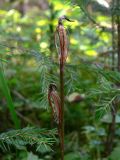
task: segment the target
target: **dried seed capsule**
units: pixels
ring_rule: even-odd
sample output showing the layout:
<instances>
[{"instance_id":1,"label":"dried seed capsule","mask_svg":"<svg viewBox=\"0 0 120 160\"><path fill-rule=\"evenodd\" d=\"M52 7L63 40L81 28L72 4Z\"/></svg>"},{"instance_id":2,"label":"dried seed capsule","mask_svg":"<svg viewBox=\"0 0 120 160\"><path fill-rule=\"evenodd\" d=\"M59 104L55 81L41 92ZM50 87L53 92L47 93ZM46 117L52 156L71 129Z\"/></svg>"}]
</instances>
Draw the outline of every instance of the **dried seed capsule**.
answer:
<instances>
[{"instance_id":1,"label":"dried seed capsule","mask_svg":"<svg viewBox=\"0 0 120 160\"><path fill-rule=\"evenodd\" d=\"M68 47L67 36L66 31L63 25L61 24L59 24L57 28L57 32L59 37L59 47L60 45L59 54L59 58L61 63L64 64L65 60L66 61L68 53Z\"/></svg>"},{"instance_id":2,"label":"dried seed capsule","mask_svg":"<svg viewBox=\"0 0 120 160\"><path fill-rule=\"evenodd\" d=\"M60 124L61 120L61 108L60 99L58 94L56 90L57 88L55 84L50 84L49 87L48 94L48 98L49 104L52 110L52 114L56 123L59 124Z\"/></svg>"},{"instance_id":3,"label":"dried seed capsule","mask_svg":"<svg viewBox=\"0 0 120 160\"><path fill-rule=\"evenodd\" d=\"M66 20L71 22L73 22L66 17L67 16L64 16L60 17L58 21L58 25L56 29L55 36L55 44L59 54L59 59L61 64L64 64L67 58L68 54L68 39L66 30L62 23L63 20Z\"/></svg>"}]
</instances>

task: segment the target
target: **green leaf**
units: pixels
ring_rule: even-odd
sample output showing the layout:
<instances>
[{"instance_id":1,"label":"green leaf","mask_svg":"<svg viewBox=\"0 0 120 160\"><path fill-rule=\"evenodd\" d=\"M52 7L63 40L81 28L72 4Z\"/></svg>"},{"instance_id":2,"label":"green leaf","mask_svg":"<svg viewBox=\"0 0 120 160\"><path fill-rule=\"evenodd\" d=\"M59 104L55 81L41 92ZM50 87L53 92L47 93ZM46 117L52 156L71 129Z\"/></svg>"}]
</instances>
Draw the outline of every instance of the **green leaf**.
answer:
<instances>
[{"instance_id":1,"label":"green leaf","mask_svg":"<svg viewBox=\"0 0 120 160\"><path fill-rule=\"evenodd\" d=\"M0 58L0 61L7 62L9 62L7 60L3 59Z\"/></svg>"},{"instance_id":2,"label":"green leaf","mask_svg":"<svg viewBox=\"0 0 120 160\"><path fill-rule=\"evenodd\" d=\"M111 154L109 158L111 159L109 160L120 160L120 146L119 146L115 148Z\"/></svg>"},{"instance_id":3,"label":"green leaf","mask_svg":"<svg viewBox=\"0 0 120 160\"><path fill-rule=\"evenodd\" d=\"M35 155L31 152L29 153L28 154L27 160L40 160L37 155Z\"/></svg>"},{"instance_id":4,"label":"green leaf","mask_svg":"<svg viewBox=\"0 0 120 160\"><path fill-rule=\"evenodd\" d=\"M14 105L12 100L8 86L6 81L3 68L2 63L0 63L0 88L1 88L4 95L6 99L8 105L9 111L10 109L11 116L16 128L20 128L20 123L15 111Z\"/></svg>"},{"instance_id":5,"label":"green leaf","mask_svg":"<svg viewBox=\"0 0 120 160\"><path fill-rule=\"evenodd\" d=\"M65 155L65 160L81 160L80 155L79 155L75 153L71 152L72 153L67 153L69 154Z\"/></svg>"},{"instance_id":6,"label":"green leaf","mask_svg":"<svg viewBox=\"0 0 120 160\"><path fill-rule=\"evenodd\" d=\"M106 116L105 114L101 120L102 122L107 123L112 123L112 115L109 113L106 114ZM120 116L118 115L116 115L116 120L115 118L116 123L120 123Z\"/></svg>"}]
</instances>

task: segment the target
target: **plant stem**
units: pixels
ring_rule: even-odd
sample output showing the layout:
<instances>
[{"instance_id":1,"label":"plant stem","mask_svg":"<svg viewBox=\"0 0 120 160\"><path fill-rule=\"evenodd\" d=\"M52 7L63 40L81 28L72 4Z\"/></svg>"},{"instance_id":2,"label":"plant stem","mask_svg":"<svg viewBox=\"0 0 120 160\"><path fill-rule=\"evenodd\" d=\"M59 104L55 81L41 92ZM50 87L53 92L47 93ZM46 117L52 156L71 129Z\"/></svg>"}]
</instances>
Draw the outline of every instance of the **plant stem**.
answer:
<instances>
[{"instance_id":1,"label":"plant stem","mask_svg":"<svg viewBox=\"0 0 120 160\"><path fill-rule=\"evenodd\" d=\"M60 102L61 108L60 106L61 110L61 113L59 127L58 125L59 131L60 144L61 154L61 160L64 160L64 66L67 56L68 52L68 48L67 35L66 30L63 25L62 22L64 20L66 20L70 22L74 22L73 21L69 19L64 15L65 16L61 16L58 21L58 25L56 29L56 33L57 33L59 38L59 48L60 46L59 55L60 71L60 98L61 104ZM55 33L55 44L56 42L56 35Z\"/></svg>"},{"instance_id":2,"label":"plant stem","mask_svg":"<svg viewBox=\"0 0 120 160\"><path fill-rule=\"evenodd\" d=\"M52 60L53 58L54 44L53 40L54 38L54 33L53 35L54 31L54 27L53 23L50 23L49 26L49 37L50 43L49 47L51 55ZM53 3L50 3L50 7L49 5L50 11L50 21L53 22L55 18L54 7Z\"/></svg>"},{"instance_id":3,"label":"plant stem","mask_svg":"<svg viewBox=\"0 0 120 160\"><path fill-rule=\"evenodd\" d=\"M111 15L112 17L112 46L113 50L112 55L112 70L116 69L115 68L115 52L116 48L115 43L115 18L113 14Z\"/></svg>"},{"instance_id":4,"label":"plant stem","mask_svg":"<svg viewBox=\"0 0 120 160\"><path fill-rule=\"evenodd\" d=\"M120 16L117 16L117 27L118 39L117 38L118 42L118 71L120 71ZM118 5L119 7L119 4Z\"/></svg>"},{"instance_id":5,"label":"plant stem","mask_svg":"<svg viewBox=\"0 0 120 160\"><path fill-rule=\"evenodd\" d=\"M60 140L61 154L61 160L64 160L64 64L60 62L60 92L61 106L61 116L60 131Z\"/></svg>"},{"instance_id":6,"label":"plant stem","mask_svg":"<svg viewBox=\"0 0 120 160\"><path fill-rule=\"evenodd\" d=\"M108 134L106 142L106 156L108 156L111 152L113 148L114 139L115 135L115 128L116 120L115 122L116 116L116 112L117 114L116 108L116 104L113 103L111 107L111 112L112 120L111 124L109 124L108 130Z\"/></svg>"},{"instance_id":7,"label":"plant stem","mask_svg":"<svg viewBox=\"0 0 120 160\"><path fill-rule=\"evenodd\" d=\"M115 100L112 104L111 109L112 122L111 123L109 126L108 130L108 134L106 142L106 156L108 156L111 152L113 148L114 141L115 135L115 130L116 122L115 118L116 120L117 108L117 103ZM119 72L120 70L120 19L119 15L116 16L117 24L117 38L118 36L117 41L117 55L118 61L117 68ZM113 50L115 50L115 40L114 42L115 37L114 32L115 34L114 20L115 22L114 18L115 18L113 14L112 16L112 26L113 30L112 39ZM113 0L113 7L119 6L120 5L119 0ZM114 60L115 56L114 58L115 53L113 53L112 62L113 60L112 70L114 70L114 62L115 58ZM117 84L118 88L120 84Z\"/></svg>"}]
</instances>

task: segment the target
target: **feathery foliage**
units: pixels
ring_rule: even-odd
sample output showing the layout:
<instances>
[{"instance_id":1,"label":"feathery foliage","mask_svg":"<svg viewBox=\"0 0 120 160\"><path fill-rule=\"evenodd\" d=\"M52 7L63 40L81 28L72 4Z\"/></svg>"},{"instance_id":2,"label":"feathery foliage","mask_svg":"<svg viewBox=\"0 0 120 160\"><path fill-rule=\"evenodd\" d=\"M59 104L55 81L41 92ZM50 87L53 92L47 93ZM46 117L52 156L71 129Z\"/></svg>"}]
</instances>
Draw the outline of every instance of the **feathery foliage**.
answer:
<instances>
[{"instance_id":1,"label":"feathery foliage","mask_svg":"<svg viewBox=\"0 0 120 160\"><path fill-rule=\"evenodd\" d=\"M56 140L55 136L56 132L57 134L56 129L50 130L38 128L32 127L28 127L21 129L17 130L13 130L3 133L0 134L0 148L4 151L9 151L12 146L13 146L18 149L24 149L25 146L28 145L36 147L36 151L40 152L45 151L50 151L53 144Z\"/></svg>"}]
</instances>

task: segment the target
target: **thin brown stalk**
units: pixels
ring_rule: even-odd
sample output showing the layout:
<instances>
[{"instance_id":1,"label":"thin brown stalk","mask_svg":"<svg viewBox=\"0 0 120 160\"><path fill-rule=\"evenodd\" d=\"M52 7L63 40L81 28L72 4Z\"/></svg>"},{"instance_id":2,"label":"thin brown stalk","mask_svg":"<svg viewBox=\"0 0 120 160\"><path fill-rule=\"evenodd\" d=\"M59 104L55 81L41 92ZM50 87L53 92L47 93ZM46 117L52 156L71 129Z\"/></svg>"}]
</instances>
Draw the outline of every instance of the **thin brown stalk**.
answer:
<instances>
[{"instance_id":1,"label":"thin brown stalk","mask_svg":"<svg viewBox=\"0 0 120 160\"><path fill-rule=\"evenodd\" d=\"M109 123L108 132L106 143L106 147L105 151L106 156L110 155L110 154L113 149L114 144L115 132L116 122L117 106L117 101L116 100L112 103L111 110L112 121L110 125ZM112 34L112 41L113 51L114 51L112 55L112 70L116 69L115 68L115 52L116 48L115 37L115 30L116 32L115 24L115 20L116 18L117 28L117 54L118 62L117 67L119 72L120 70L120 17L119 15L115 16L112 12L112 29L113 27L112 31L113 29ZM113 0L112 4L114 9L116 9L116 7L120 5L120 4L119 0ZM120 84L117 84L118 87Z\"/></svg>"},{"instance_id":2,"label":"thin brown stalk","mask_svg":"<svg viewBox=\"0 0 120 160\"><path fill-rule=\"evenodd\" d=\"M60 91L61 105L61 119L60 130L61 138L60 136L61 140L61 160L64 160L64 67L62 63L60 63Z\"/></svg>"},{"instance_id":3,"label":"thin brown stalk","mask_svg":"<svg viewBox=\"0 0 120 160\"><path fill-rule=\"evenodd\" d=\"M112 70L114 70L115 66L115 54L116 50L115 43L115 18L113 14L111 15L112 17L112 46L113 50L112 55Z\"/></svg>"},{"instance_id":4,"label":"thin brown stalk","mask_svg":"<svg viewBox=\"0 0 120 160\"><path fill-rule=\"evenodd\" d=\"M108 129L108 133L106 143L106 152L105 150L106 154L105 152L106 156L110 155L110 154L113 149L114 140L115 134L115 128L116 120L115 122L116 117L116 113L117 113L116 109L116 105L117 104L113 103L111 109L112 122L109 124Z\"/></svg>"},{"instance_id":5,"label":"thin brown stalk","mask_svg":"<svg viewBox=\"0 0 120 160\"><path fill-rule=\"evenodd\" d=\"M67 58L68 52L68 41L66 29L64 27L62 21L65 20L72 22L72 21L67 18L66 16L61 16L63 17L60 17L58 21L58 25L56 29L55 36L55 44L58 50L59 57L60 71L60 93L61 109L61 120L59 126L60 144L61 156L61 160L64 160L64 66ZM57 39L58 37L58 41L57 43Z\"/></svg>"},{"instance_id":6,"label":"thin brown stalk","mask_svg":"<svg viewBox=\"0 0 120 160\"><path fill-rule=\"evenodd\" d=\"M118 71L120 71L120 16L118 14L117 19L117 27L118 39L117 37L118 43ZM120 3L118 3L118 7L119 5Z\"/></svg>"}]
</instances>

